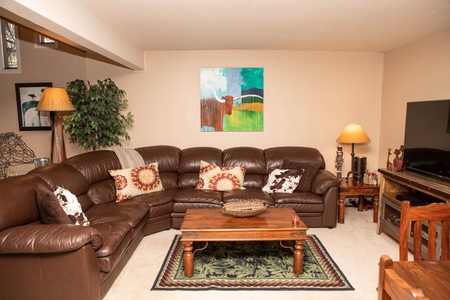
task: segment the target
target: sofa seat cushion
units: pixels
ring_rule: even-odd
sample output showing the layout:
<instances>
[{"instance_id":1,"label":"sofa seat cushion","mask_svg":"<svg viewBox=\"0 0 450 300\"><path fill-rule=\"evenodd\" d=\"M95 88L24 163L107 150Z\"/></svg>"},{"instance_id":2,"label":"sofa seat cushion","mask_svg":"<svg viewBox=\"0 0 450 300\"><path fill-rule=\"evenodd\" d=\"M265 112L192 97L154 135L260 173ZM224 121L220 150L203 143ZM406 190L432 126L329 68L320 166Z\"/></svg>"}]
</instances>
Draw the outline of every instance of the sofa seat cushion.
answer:
<instances>
[{"instance_id":1,"label":"sofa seat cushion","mask_svg":"<svg viewBox=\"0 0 450 300\"><path fill-rule=\"evenodd\" d=\"M171 215L173 219L175 215L176 216L180 216L180 213L183 217L187 209L206 209L217 208L221 208L222 206L221 204L203 203L174 203L173 208L173 212ZM178 227L173 227L176 228Z\"/></svg>"},{"instance_id":2,"label":"sofa seat cushion","mask_svg":"<svg viewBox=\"0 0 450 300\"><path fill-rule=\"evenodd\" d=\"M136 227L138 223L143 219L141 218L147 217L148 210L147 206L141 203L119 202L110 202L106 203L95 205L89 209L86 213L92 225L124 222L128 224L127 227L132 228Z\"/></svg>"},{"instance_id":3,"label":"sofa seat cushion","mask_svg":"<svg viewBox=\"0 0 450 300\"><path fill-rule=\"evenodd\" d=\"M103 240L103 244L96 252L97 257L106 257L112 254L123 241L125 237L131 230L130 225L126 222L112 222L108 223L93 224L91 227L95 228L100 234Z\"/></svg>"},{"instance_id":4,"label":"sofa seat cushion","mask_svg":"<svg viewBox=\"0 0 450 300\"><path fill-rule=\"evenodd\" d=\"M222 192L209 190L197 190L194 188L183 188L178 191L175 195L174 200L174 204L179 203L197 203L216 204L220 205L222 201Z\"/></svg>"},{"instance_id":5,"label":"sofa seat cushion","mask_svg":"<svg viewBox=\"0 0 450 300\"><path fill-rule=\"evenodd\" d=\"M108 255L99 257L97 254L97 258L99 265L99 270L106 273L111 272L118 263L120 263L123 257L129 249L134 240L141 238L137 235L142 235L143 229L146 223L146 219L143 219L136 227L128 231L124 236L121 242L117 244L116 249Z\"/></svg>"},{"instance_id":6,"label":"sofa seat cushion","mask_svg":"<svg viewBox=\"0 0 450 300\"><path fill-rule=\"evenodd\" d=\"M137 227L145 225L148 218L148 211L146 206L142 204L126 202L121 203L113 202L108 203L95 205L89 209L86 213L91 222L91 226L99 231L103 241L103 246L96 251L97 257L107 257L114 253L121 243L127 244L130 241L123 241L128 234L128 239L131 241L140 229Z\"/></svg>"},{"instance_id":7,"label":"sofa seat cushion","mask_svg":"<svg viewBox=\"0 0 450 300\"><path fill-rule=\"evenodd\" d=\"M325 204L322 197L313 194L309 192L295 192L291 194L274 194L273 197L276 207L289 207L293 208L297 212L323 212L325 208Z\"/></svg>"},{"instance_id":8,"label":"sofa seat cushion","mask_svg":"<svg viewBox=\"0 0 450 300\"><path fill-rule=\"evenodd\" d=\"M222 192L217 191L205 190L197 190L194 188L182 188L175 194L173 206L173 212L178 213L185 213L188 208L220 208L222 201Z\"/></svg>"},{"instance_id":9,"label":"sofa seat cushion","mask_svg":"<svg viewBox=\"0 0 450 300\"><path fill-rule=\"evenodd\" d=\"M263 201L269 205L269 206L273 206L274 202L273 198L266 194L260 189L255 189L250 188L250 189L235 191L229 191L223 192L223 202L226 203L235 201L254 200L258 200Z\"/></svg>"},{"instance_id":10,"label":"sofa seat cushion","mask_svg":"<svg viewBox=\"0 0 450 300\"><path fill-rule=\"evenodd\" d=\"M164 191L147 194L137 196L133 198L132 202L140 203L146 206L150 214L148 215L152 218L170 214L172 212L173 204L173 199L175 195L178 191L178 188L169 188Z\"/></svg>"}]
</instances>

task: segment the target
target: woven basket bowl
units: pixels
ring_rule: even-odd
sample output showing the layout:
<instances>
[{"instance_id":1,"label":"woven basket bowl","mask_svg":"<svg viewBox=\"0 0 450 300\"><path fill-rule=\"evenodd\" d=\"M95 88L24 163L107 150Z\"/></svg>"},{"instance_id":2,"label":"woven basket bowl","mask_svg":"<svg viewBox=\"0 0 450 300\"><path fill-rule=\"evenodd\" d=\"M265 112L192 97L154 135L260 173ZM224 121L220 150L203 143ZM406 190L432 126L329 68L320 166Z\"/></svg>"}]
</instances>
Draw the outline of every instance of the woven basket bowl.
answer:
<instances>
[{"instance_id":1,"label":"woven basket bowl","mask_svg":"<svg viewBox=\"0 0 450 300\"><path fill-rule=\"evenodd\" d=\"M263 201L237 201L235 202L231 202L223 204L222 209L222 213L236 217L249 217L254 216L266 210L268 205L268 204Z\"/></svg>"}]
</instances>

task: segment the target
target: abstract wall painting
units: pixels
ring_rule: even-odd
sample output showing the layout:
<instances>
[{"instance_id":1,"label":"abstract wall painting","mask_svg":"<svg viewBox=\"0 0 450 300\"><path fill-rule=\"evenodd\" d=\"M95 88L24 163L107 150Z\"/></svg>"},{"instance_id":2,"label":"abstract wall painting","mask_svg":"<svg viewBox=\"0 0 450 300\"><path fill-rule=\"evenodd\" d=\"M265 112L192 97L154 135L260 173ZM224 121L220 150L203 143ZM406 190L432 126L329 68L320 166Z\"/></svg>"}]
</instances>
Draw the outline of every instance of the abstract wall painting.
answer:
<instances>
[{"instance_id":1,"label":"abstract wall painting","mask_svg":"<svg viewBox=\"0 0 450 300\"><path fill-rule=\"evenodd\" d=\"M235 131L263 131L264 127L264 68L202 68L200 71L200 96L201 118L201 132L213 131L218 132L222 131L226 132Z\"/></svg>"}]
</instances>

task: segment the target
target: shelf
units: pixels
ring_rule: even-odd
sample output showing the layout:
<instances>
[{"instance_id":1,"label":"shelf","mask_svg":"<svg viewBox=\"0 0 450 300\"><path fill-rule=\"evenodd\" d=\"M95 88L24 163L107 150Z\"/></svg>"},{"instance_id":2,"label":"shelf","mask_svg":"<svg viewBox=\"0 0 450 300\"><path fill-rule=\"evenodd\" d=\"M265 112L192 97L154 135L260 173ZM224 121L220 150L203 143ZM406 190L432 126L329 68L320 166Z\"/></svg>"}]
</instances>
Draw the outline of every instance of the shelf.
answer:
<instances>
[{"instance_id":1,"label":"shelf","mask_svg":"<svg viewBox=\"0 0 450 300\"><path fill-rule=\"evenodd\" d=\"M424 199L427 203L434 202L445 202L450 203L450 184L442 182L438 182L433 178L426 178L425 176L406 171L396 172L379 169L380 173L383 175L381 184L380 207L380 218L378 226L378 233L383 232L393 237L394 239L399 240L399 231L401 208L401 201L396 198L400 194L409 194L419 199ZM428 256L426 245L427 245L427 224L425 223L423 227L422 253L425 258ZM409 248L413 250L413 239L411 235L409 239ZM440 239L440 227L437 230L438 239Z\"/></svg>"}]
</instances>

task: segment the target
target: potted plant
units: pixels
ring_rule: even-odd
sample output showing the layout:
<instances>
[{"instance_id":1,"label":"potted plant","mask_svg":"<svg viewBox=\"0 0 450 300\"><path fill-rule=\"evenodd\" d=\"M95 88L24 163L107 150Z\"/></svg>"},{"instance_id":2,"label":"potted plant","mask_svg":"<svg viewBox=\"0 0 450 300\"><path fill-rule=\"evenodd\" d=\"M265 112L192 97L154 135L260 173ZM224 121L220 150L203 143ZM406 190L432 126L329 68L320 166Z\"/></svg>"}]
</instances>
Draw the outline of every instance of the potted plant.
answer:
<instances>
[{"instance_id":1,"label":"potted plant","mask_svg":"<svg viewBox=\"0 0 450 300\"><path fill-rule=\"evenodd\" d=\"M77 143L85 149L95 150L101 147L121 146L120 137L130 140L126 128L133 124L133 116L130 111L126 116L120 112L128 107L128 102L125 98L125 91L119 89L115 83L109 78L102 81L98 80L96 84L91 84L88 80L87 84L82 80L78 79L68 83L67 90L70 99L76 110L70 115L65 117L63 124L69 135L69 141L73 143Z\"/></svg>"}]
</instances>

